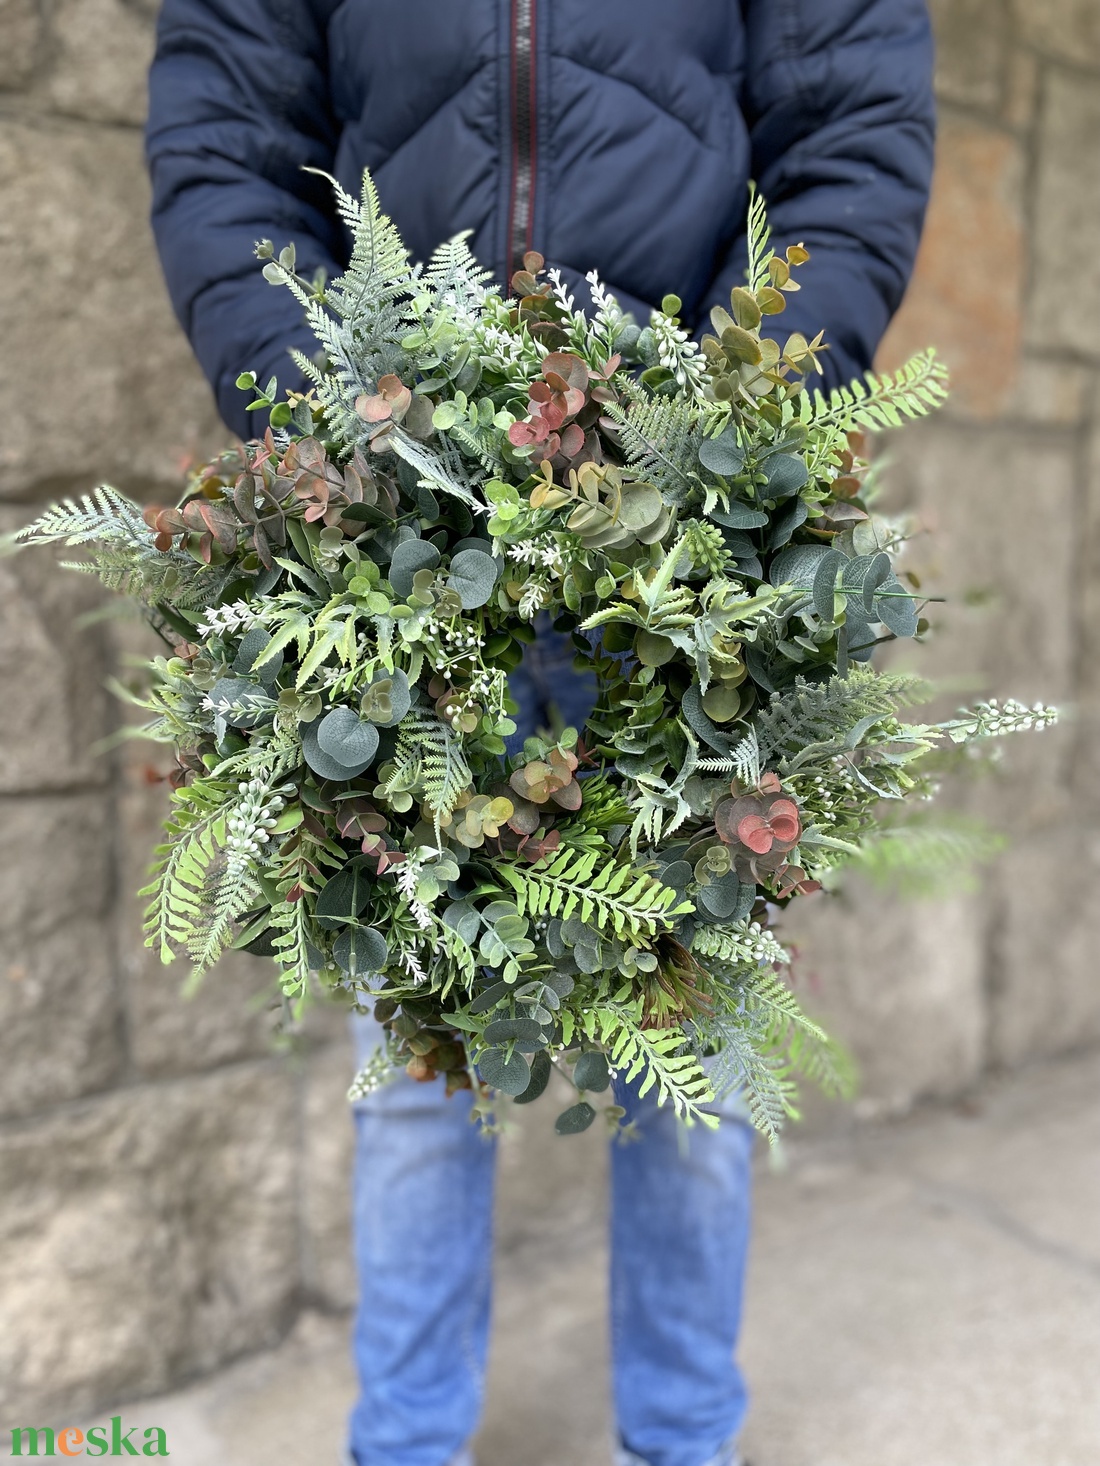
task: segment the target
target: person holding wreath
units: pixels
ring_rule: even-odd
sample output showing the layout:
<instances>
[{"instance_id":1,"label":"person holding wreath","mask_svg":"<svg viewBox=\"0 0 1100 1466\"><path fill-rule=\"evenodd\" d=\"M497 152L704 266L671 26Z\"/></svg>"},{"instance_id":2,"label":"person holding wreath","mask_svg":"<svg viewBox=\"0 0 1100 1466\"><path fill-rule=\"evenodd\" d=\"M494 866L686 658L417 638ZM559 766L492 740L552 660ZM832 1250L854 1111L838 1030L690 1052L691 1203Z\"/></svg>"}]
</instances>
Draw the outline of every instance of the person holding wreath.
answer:
<instances>
[{"instance_id":1,"label":"person holding wreath","mask_svg":"<svg viewBox=\"0 0 1100 1466\"><path fill-rule=\"evenodd\" d=\"M785 320L811 340L823 328L833 346L822 362L826 388L865 371L901 298L916 254L931 176L934 132L930 25L924 0L609 0L410 0L400 8L359 0L163 0L151 79L147 143L155 232L172 301L229 426L246 437L262 431L234 383L243 369L297 387L288 349L316 347L291 296L270 291L253 258L259 238L296 243L299 271L340 273L348 246L320 169L354 192L369 166L383 204L418 259L461 230L504 290L530 250L542 254L571 288L592 268L640 325L670 291L681 296L683 318L699 331L743 276L749 179L763 191L779 246L803 242L814 257ZM347 1459L357 1466L461 1466L479 1417L488 1328L494 1143L468 1122L469 1092L446 1099L442 1084L401 1079L359 1102L354 1215L361 1293L353 1340L362 1393L351 1418ZM751 1132L729 1100L721 1127L680 1136L674 1116L621 1085L617 1092L641 1139L612 1151L612 1336L614 1393L621 1466L734 1466L748 1399L735 1357L749 1228ZM512 683L522 735L551 720L583 726L592 689L573 673L569 644L546 628ZM362 1018L358 1041L369 1050L378 1030Z\"/></svg>"}]
</instances>

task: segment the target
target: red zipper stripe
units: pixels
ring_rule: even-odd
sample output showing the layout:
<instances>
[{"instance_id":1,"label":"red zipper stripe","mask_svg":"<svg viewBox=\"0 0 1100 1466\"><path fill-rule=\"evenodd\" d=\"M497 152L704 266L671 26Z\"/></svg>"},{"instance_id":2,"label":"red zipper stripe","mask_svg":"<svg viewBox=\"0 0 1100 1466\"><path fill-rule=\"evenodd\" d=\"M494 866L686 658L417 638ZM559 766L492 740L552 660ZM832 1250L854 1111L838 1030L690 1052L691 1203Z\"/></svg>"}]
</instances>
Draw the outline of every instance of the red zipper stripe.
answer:
<instances>
[{"instance_id":1,"label":"red zipper stripe","mask_svg":"<svg viewBox=\"0 0 1100 1466\"><path fill-rule=\"evenodd\" d=\"M523 256L532 246L537 142L536 83L535 51L536 41L536 0L511 0L511 175L509 196L508 235L509 274L521 268Z\"/></svg>"}]
</instances>

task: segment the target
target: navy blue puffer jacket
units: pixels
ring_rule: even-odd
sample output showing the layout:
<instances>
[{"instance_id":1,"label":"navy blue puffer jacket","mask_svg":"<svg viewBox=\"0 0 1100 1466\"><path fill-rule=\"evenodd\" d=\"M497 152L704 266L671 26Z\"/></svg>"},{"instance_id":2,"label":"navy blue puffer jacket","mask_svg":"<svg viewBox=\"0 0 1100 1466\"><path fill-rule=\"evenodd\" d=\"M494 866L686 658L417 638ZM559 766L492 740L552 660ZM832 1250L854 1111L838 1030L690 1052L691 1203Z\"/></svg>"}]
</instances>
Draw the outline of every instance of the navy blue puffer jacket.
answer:
<instances>
[{"instance_id":1,"label":"navy blue puffer jacket","mask_svg":"<svg viewBox=\"0 0 1100 1466\"><path fill-rule=\"evenodd\" d=\"M916 251L932 166L931 39L923 0L401 0L164 0L159 25L147 142L154 189L153 223L173 303L231 427L249 427L234 379L245 368L295 384L287 347L313 348L293 297L264 283L251 250L259 237L297 244L300 267L338 269L347 249L323 180L301 170L306 165L331 171L354 193L364 166L371 168L383 203L418 259L460 229L472 229L475 253L504 283L526 248L536 248L575 279L593 267L642 324L667 292L682 296L686 318L697 327L743 276L747 181L755 176L766 196L779 244L803 240L814 254L782 323L811 335L824 326L833 345L826 372L833 382L865 370L904 289Z\"/></svg>"}]
</instances>

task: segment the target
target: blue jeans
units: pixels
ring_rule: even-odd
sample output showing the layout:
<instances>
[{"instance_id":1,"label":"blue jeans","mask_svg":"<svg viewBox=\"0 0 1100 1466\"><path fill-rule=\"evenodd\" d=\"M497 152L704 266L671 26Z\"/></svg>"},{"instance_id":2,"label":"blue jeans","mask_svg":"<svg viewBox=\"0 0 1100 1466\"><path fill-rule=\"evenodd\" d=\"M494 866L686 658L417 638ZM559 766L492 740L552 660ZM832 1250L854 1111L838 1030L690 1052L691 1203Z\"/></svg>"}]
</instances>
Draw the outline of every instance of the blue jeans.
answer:
<instances>
[{"instance_id":1,"label":"blue jeans","mask_svg":"<svg viewBox=\"0 0 1100 1466\"><path fill-rule=\"evenodd\" d=\"M495 1142L471 1123L468 1091L446 1099L442 1080L422 1085L403 1076L356 1104L355 1247L361 1292L353 1339L361 1393L350 1420L350 1449L359 1466L458 1466L480 1416L489 1327ZM614 1402L623 1466L725 1466L732 1462L748 1399L735 1357L750 1220L751 1129L736 1098L719 1105L721 1128L683 1130L668 1109L616 1079L615 1095L641 1138L611 1147L611 1327ZM571 669L571 653L544 627L512 686L521 707L521 734L538 728L552 700L566 722L584 723L592 693ZM381 1039L375 1020L358 1016L353 1027L363 1062Z\"/></svg>"}]
</instances>

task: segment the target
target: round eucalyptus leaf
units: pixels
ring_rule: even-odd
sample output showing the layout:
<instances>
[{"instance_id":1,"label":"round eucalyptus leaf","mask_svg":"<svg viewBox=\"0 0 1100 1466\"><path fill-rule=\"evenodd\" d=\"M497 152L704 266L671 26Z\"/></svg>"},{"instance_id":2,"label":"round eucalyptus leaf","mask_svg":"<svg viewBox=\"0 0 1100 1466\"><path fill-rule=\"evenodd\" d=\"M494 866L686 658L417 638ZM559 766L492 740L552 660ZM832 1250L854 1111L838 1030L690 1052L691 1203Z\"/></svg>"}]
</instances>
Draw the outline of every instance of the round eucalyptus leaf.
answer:
<instances>
[{"instance_id":1,"label":"round eucalyptus leaf","mask_svg":"<svg viewBox=\"0 0 1100 1466\"><path fill-rule=\"evenodd\" d=\"M443 923L455 931L468 944L473 944L476 940L480 929L481 919L477 909L466 901L456 901L447 906L442 915Z\"/></svg>"},{"instance_id":2,"label":"round eucalyptus leaf","mask_svg":"<svg viewBox=\"0 0 1100 1466\"><path fill-rule=\"evenodd\" d=\"M763 468L767 484L765 492L766 496L775 499L785 498L799 491L809 480L809 471L803 459L794 455L786 454L775 454L764 463Z\"/></svg>"},{"instance_id":3,"label":"round eucalyptus leaf","mask_svg":"<svg viewBox=\"0 0 1100 1466\"><path fill-rule=\"evenodd\" d=\"M256 660L268 645L271 639L269 633L262 627L255 627L248 631L242 640L233 664L233 671L242 675L252 672ZM283 653L277 650L273 657L259 668L256 674L267 687L276 681L283 664Z\"/></svg>"},{"instance_id":4,"label":"round eucalyptus leaf","mask_svg":"<svg viewBox=\"0 0 1100 1466\"><path fill-rule=\"evenodd\" d=\"M845 563L845 557L838 551L831 549L820 560L814 575L813 588L814 608L824 623L831 623L834 619L834 594L837 578Z\"/></svg>"},{"instance_id":5,"label":"round eucalyptus leaf","mask_svg":"<svg viewBox=\"0 0 1100 1466\"><path fill-rule=\"evenodd\" d=\"M478 1062L478 1071L483 1081L492 1088L510 1096L518 1096L528 1088L531 1080L531 1066L525 1056L516 1052L508 1059L505 1050L498 1048L488 1048L482 1054Z\"/></svg>"},{"instance_id":6,"label":"round eucalyptus leaf","mask_svg":"<svg viewBox=\"0 0 1100 1466\"><path fill-rule=\"evenodd\" d=\"M482 553L491 554L491 540L477 536L466 536L455 543L451 550L452 557L468 549L475 549Z\"/></svg>"},{"instance_id":7,"label":"round eucalyptus leaf","mask_svg":"<svg viewBox=\"0 0 1100 1466\"><path fill-rule=\"evenodd\" d=\"M915 599L905 592L897 577L891 574L882 584L874 601L874 615L897 637L911 637L916 635L918 618Z\"/></svg>"},{"instance_id":8,"label":"round eucalyptus leaf","mask_svg":"<svg viewBox=\"0 0 1100 1466\"><path fill-rule=\"evenodd\" d=\"M351 708L337 706L321 718L317 731L317 744L322 752L346 768L364 768L377 752L379 739L378 730L372 724L364 723Z\"/></svg>"},{"instance_id":9,"label":"round eucalyptus leaf","mask_svg":"<svg viewBox=\"0 0 1100 1466\"><path fill-rule=\"evenodd\" d=\"M659 870L658 875L660 882L664 885L683 892L693 877L693 866L686 860L677 860Z\"/></svg>"},{"instance_id":10,"label":"round eucalyptus leaf","mask_svg":"<svg viewBox=\"0 0 1100 1466\"><path fill-rule=\"evenodd\" d=\"M494 1045L501 1045L517 1041L536 1041L542 1037L541 1026L532 1019L520 1018L505 1018L490 1023L484 1031L484 1037L487 1043Z\"/></svg>"},{"instance_id":11,"label":"round eucalyptus leaf","mask_svg":"<svg viewBox=\"0 0 1100 1466\"><path fill-rule=\"evenodd\" d=\"M658 667L667 664L676 654L676 646L670 639L662 635L639 629L634 642L634 649L640 663L644 666Z\"/></svg>"},{"instance_id":12,"label":"round eucalyptus leaf","mask_svg":"<svg viewBox=\"0 0 1100 1466\"><path fill-rule=\"evenodd\" d=\"M796 529L806 522L809 513L807 505L803 499L797 497L773 522L767 537L767 545L769 549L779 549L790 541Z\"/></svg>"},{"instance_id":13,"label":"round eucalyptus leaf","mask_svg":"<svg viewBox=\"0 0 1100 1466\"><path fill-rule=\"evenodd\" d=\"M379 972L385 967L389 957L388 946L382 934L373 928L359 928L349 927L339 934L333 942L333 957L340 969L353 978Z\"/></svg>"},{"instance_id":14,"label":"round eucalyptus leaf","mask_svg":"<svg viewBox=\"0 0 1100 1466\"><path fill-rule=\"evenodd\" d=\"M575 1064L573 1074L574 1083L580 1091L601 1092L608 1088L611 1078L608 1062L605 1054L598 1050L590 1050L581 1054Z\"/></svg>"},{"instance_id":15,"label":"round eucalyptus leaf","mask_svg":"<svg viewBox=\"0 0 1100 1466\"><path fill-rule=\"evenodd\" d=\"M736 431L728 428L716 438L705 440L700 446L698 454L701 465L717 475L728 478L740 474L744 468L745 456L743 449L739 446Z\"/></svg>"},{"instance_id":16,"label":"round eucalyptus leaf","mask_svg":"<svg viewBox=\"0 0 1100 1466\"><path fill-rule=\"evenodd\" d=\"M717 723L727 723L736 718L741 708L741 695L738 689L716 684L710 687L702 699L702 706L707 715Z\"/></svg>"},{"instance_id":17,"label":"round eucalyptus leaf","mask_svg":"<svg viewBox=\"0 0 1100 1466\"><path fill-rule=\"evenodd\" d=\"M317 897L315 908L315 918L318 925L328 928L337 928L357 921L369 901L370 884L366 871L360 866L353 865L344 868L331 878L322 888Z\"/></svg>"},{"instance_id":18,"label":"round eucalyptus leaf","mask_svg":"<svg viewBox=\"0 0 1100 1466\"><path fill-rule=\"evenodd\" d=\"M557 1118L555 1124L555 1131L561 1135L569 1135L581 1133L590 1127L596 1116L596 1110L585 1101L581 1101L563 1112Z\"/></svg>"},{"instance_id":19,"label":"round eucalyptus leaf","mask_svg":"<svg viewBox=\"0 0 1100 1466\"><path fill-rule=\"evenodd\" d=\"M357 765L347 766L339 762L320 748L317 737L318 727L321 720L317 719L313 722L302 726L300 730L304 760L309 768L322 779L346 782L360 774L370 764L370 758Z\"/></svg>"},{"instance_id":20,"label":"round eucalyptus leaf","mask_svg":"<svg viewBox=\"0 0 1100 1466\"><path fill-rule=\"evenodd\" d=\"M831 551L823 544L789 546L781 551L772 562L769 573L769 581L774 586L788 584L811 591L819 563Z\"/></svg>"},{"instance_id":21,"label":"round eucalyptus leaf","mask_svg":"<svg viewBox=\"0 0 1100 1466\"><path fill-rule=\"evenodd\" d=\"M393 553L387 577L395 594L402 599L407 598L413 591L413 578L417 571L425 569L434 570L440 563L440 554L437 548L426 540L408 539L397 545Z\"/></svg>"},{"instance_id":22,"label":"round eucalyptus leaf","mask_svg":"<svg viewBox=\"0 0 1100 1466\"><path fill-rule=\"evenodd\" d=\"M499 575L499 569L493 557L481 549L469 548L460 551L452 557L447 585L458 594L463 610L476 609L486 604L492 595Z\"/></svg>"},{"instance_id":23,"label":"round eucalyptus leaf","mask_svg":"<svg viewBox=\"0 0 1100 1466\"><path fill-rule=\"evenodd\" d=\"M643 531L656 520L661 513L663 504L659 491L651 485L642 485L624 491L620 509L619 520L622 525L633 532Z\"/></svg>"},{"instance_id":24,"label":"round eucalyptus leaf","mask_svg":"<svg viewBox=\"0 0 1100 1466\"><path fill-rule=\"evenodd\" d=\"M546 1051L541 1051L532 1057L530 1069L530 1080L525 1090L515 1096L515 1104L528 1104L539 1098L547 1088L552 1072L552 1063Z\"/></svg>"},{"instance_id":25,"label":"round eucalyptus leaf","mask_svg":"<svg viewBox=\"0 0 1100 1466\"><path fill-rule=\"evenodd\" d=\"M736 871L731 871L709 885L700 888L693 899L697 908L708 917L722 921L730 919L738 908L740 892L740 882Z\"/></svg>"},{"instance_id":26,"label":"round eucalyptus leaf","mask_svg":"<svg viewBox=\"0 0 1100 1466\"><path fill-rule=\"evenodd\" d=\"M687 690L681 700L681 712L684 719L693 732L713 749L721 754L728 754L733 746L733 740L716 726L704 709L699 684L694 682Z\"/></svg>"},{"instance_id":27,"label":"round eucalyptus leaf","mask_svg":"<svg viewBox=\"0 0 1100 1466\"><path fill-rule=\"evenodd\" d=\"M547 975L545 979L547 985L551 987L561 999L568 997L575 985L573 977L565 973L552 972Z\"/></svg>"},{"instance_id":28,"label":"round eucalyptus leaf","mask_svg":"<svg viewBox=\"0 0 1100 1466\"><path fill-rule=\"evenodd\" d=\"M728 509L713 509L708 517L722 526L737 530L747 530L762 527L768 523L768 516L766 512L745 503L735 501L730 503Z\"/></svg>"}]
</instances>

